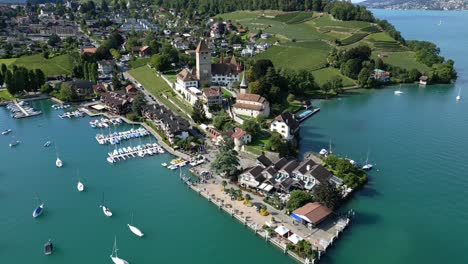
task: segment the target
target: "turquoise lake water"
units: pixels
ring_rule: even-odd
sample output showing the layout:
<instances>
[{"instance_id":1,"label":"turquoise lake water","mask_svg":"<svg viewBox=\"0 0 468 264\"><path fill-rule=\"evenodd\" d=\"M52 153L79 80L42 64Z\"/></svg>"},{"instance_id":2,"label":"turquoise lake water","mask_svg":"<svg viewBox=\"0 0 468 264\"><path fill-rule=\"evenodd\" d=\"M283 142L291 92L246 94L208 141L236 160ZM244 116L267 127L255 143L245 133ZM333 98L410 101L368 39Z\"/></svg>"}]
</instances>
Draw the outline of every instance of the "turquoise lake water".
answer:
<instances>
[{"instance_id":1,"label":"turquoise lake water","mask_svg":"<svg viewBox=\"0 0 468 264\"><path fill-rule=\"evenodd\" d=\"M403 87L401 96L394 95L395 87L374 91L362 91L356 95L329 101L315 102L322 110L301 128L301 151L312 149L316 151L328 146L331 138L333 150L339 154L363 162L369 149L371 162L377 164L370 174L369 184L346 205L358 212L353 225L321 263L443 263L447 261L454 263L467 263L465 239L468 235L468 204L466 198L468 183L468 152L468 95L467 91L468 69L468 12L404 11L374 10L377 17L387 19L398 28L406 39L417 39L433 41L439 45L444 56L455 59L459 77L456 85L439 85L422 88L412 85ZM457 103L455 99L460 87L462 91L462 100ZM442 26L437 26L439 19L443 21Z\"/></svg>"},{"instance_id":2,"label":"turquoise lake water","mask_svg":"<svg viewBox=\"0 0 468 264\"><path fill-rule=\"evenodd\" d=\"M3 263L111 263L109 258L115 234L120 249L119 256L133 263L295 263L272 246L267 244L233 219L182 185L178 179L178 173L162 168L160 164L171 159L169 155L130 160L116 165L109 165L104 158L110 147L98 145L94 137L99 130L91 129L88 124L89 118L62 120L56 116L61 112L50 109L50 101L33 103L46 113L40 116L21 120L12 120L4 108L0 108L0 131L7 127L14 129L10 136L0 136L0 200L3 207L0 214L0 255ZM466 196L468 185L467 170L468 94L462 89L462 101L456 103L455 98L459 87L466 89L468 77L468 36L467 32L468 12L375 11L377 16L388 19L400 29L406 38L424 39L436 42L441 48L443 55L454 58L460 77L456 85L429 86L425 88L404 85L402 96L393 95L394 88L372 91L363 91L358 94L329 101L315 102L323 110L307 121L301 129L301 152L327 147L330 138L335 152L362 162L370 149L370 161L376 165L370 176L369 184L345 206L358 211L353 225L331 249L320 263L442 263L448 261L455 263L465 263L468 207ZM41 217L33 219L31 215L37 204L33 192L37 192L47 208ZM140 240L126 228L133 211L135 224L146 234ZM41 146L48 140L53 140L64 163L61 169L55 167L55 149ZM114 214L113 218L105 218L99 207L103 193ZM52 256L43 256L43 243L50 238L55 242L56 250ZM77 171L86 188L84 194L76 191ZM12 150L7 145L14 138L23 142ZM436 26L441 18L444 25Z\"/></svg>"}]
</instances>

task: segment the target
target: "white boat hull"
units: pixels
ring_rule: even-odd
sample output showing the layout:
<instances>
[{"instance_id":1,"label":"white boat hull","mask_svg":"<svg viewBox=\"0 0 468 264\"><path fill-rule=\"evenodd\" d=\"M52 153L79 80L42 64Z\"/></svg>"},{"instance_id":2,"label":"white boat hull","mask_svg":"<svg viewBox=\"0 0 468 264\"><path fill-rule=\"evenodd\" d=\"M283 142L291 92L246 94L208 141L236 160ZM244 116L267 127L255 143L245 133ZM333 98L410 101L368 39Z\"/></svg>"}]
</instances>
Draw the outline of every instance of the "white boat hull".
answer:
<instances>
[{"instance_id":1,"label":"white boat hull","mask_svg":"<svg viewBox=\"0 0 468 264\"><path fill-rule=\"evenodd\" d=\"M143 237L144 235L138 228L129 224L128 225L128 226L131 232L135 234L136 236Z\"/></svg>"},{"instance_id":2,"label":"white boat hull","mask_svg":"<svg viewBox=\"0 0 468 264\"><path fill-rule=\"evenodd\" d=\"M110 256L112 261L113 261L114 264L129 264L129 262L118 257L114 257Z\"/></svg>"},{"instance_id":3,"label":"white boat hull","mask_svg":"<svg viewBox=\"0 0 468 264\"><path fill-rule=\"evenodd\" d=\"M105 206L101 205L102 210L105 216L110 217L112 216L112 211L111 213L110 209Z\"/></svg>"},{"instance_id":4,"label":"white boat hull","mask_svg":"<svg viewBox=\"0 0 468 264\"><path fill-rule=\"evenodd\" d=\"M84 184L79 181L77 184L77 190L80 192L84 191Z\"/></svg>"},{"instance_id":5,"label":"white boat hull","mask_svg":"<svg viewBox=\"0 0 468 264\"><path fill-rule=\"evenodd\" d=\"M59 168L61 168L63 166L63 162L59 159L57 158L56 162L56 166Z\"/></svg>"}]
</instances>

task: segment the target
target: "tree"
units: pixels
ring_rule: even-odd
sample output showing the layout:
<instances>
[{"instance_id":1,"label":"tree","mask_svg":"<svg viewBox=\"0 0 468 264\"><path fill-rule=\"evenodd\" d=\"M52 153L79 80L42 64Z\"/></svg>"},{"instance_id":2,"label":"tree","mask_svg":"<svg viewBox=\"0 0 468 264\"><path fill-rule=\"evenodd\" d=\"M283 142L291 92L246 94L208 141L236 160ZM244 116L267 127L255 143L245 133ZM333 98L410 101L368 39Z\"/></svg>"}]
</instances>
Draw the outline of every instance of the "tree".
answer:
<instances>
[{"instance_id":1,"label":"tree","mask_svg":"<svg viewBox=\"0 0 468 264\"><path fill-rule=\"evenodd\" d=\"M227 39L228 39L228 42L230 45L235 44L242 44L242 38L234 32L230 34Z\"/></svg>"},{"instance_id":2,"label":"tree","mask_svg":"<svg viewBox=\"0 0 468 264\"><path fill-rule=\"evenodd\" d=\"M60 37L56 34L52 34L49 38L47 43L49 44L47 45L54 46L58 45L61 41Z\"/></svg>"},{"instance_id":3,"label":"tree","mask_svg":"<svg viewBox=\"0 0 468 264\"><path fill-rule=\"evenodd\" d=\"M219 149L220 150L211 164L211 168L217 173L225 173L225 177L231 177L235 175L237 171L237 167L240 165L237 151L234 150L234 143L232 139L227 137L223 139L223 140Z\"/></svg>"},{"instance_id":4,"label":"tree","mask_svg":"<svg viewBox=\"0 0 468 264\"><path fill-rule=\"evenodd\" d=\"M169 69L170 69L170 65L171 63L169 57L166 55L162 55L156 54L152 56L150 60L150 65L156 69L156 70L161 72L166 71Z\"/></svg>"},{"instance_id":5,"label":"tree","mask_svg":"<svg viewBox=\"0 0 468 264\"><path fill-rule=\"evenodd\" d=\"M409 71L408 76L412 81L416 81L420 79L421 73L416 69L414 68Z\"/></svg>"},{"instance_id":6,"label":"tree","mask_svg":"<svg viewBox=\"0 0 468 264\"><path fill-rule=\"evenodd\" d=\"M221 110L213 119L212 123L215 128L221 130L225 131L230 129L233 125L232 126L232 121L228 114L223 110Z\"/></svg>"},{"instance_id":7,"label":"tree","mask_svg":"<svg viewBox=\"0 0 468 264\"><path fill-rule=\"evenodd\" d=\"M335 187L335 185L327 181L321 183L316 186L314 192L314 196L313 196L316 201L329 208L332 209L336 208L341 202L342 198L340 191Z\"/></svg>"},{"instance_id":8,"label":"tree","mask_svg":"<svg viewBox=\"0 0 468 264\"><path fill-rule=\"evenodd\" d=\"M260 123L255 119L254 118L250 118L252 119L245 120L243 124L242 123L242 128L246 131L251 134L253 138L254 138L258 137L261 131Z\"/></svg>"},{"instance_id":9,"label":"tree","mask_svg":"<svg viewBox=\"0 0 468 264\"><path fill-rule=\"evenodd\" d=\"M115 60L119 60L121 56L120 52L117 50L113 48L112 48L108 51L110 51L110 53Z\"/></svg>"},{"instance_id":10,"label":"tree","mask_svg":"<svg viewBox=\"0 0 468 264\"><path fill-rule=\"evenodd\" d=\"M101 10L105 12L109 11L109 9L108 4L106 0L102 0L101 3Z\"/></svg>"},{"instance_id":11,"label":"tree","mask_svg":"<svg viewBox=\"0 0 468 264\"><path fill-rule=\"evenodd\" d=\"M377 58L375 61L375 68L380 69L382 69L382 71L385 67L385 65L382 59L381 58Z\"/></svg>"},{"instance_id":12,"label":"tree","mask_svg":"<svg viewBox=\"0 0 468 264\"><path fill-rule=\"evenodd\" d=\"M70 85L69 83L62 83L60 86L60 91L59 96L60 94L60 99L67 101L74 101L77 97L77 95L75 91Z\"/></svg>"},{"instance_id":13,"label":"tree","mask_svg":"<svg viewBox=\"0 0 468 264\"><path fill-rule=\"evenodd\" d=\"M26 89L29 91L36 91L40 88L39 87L34 70L29 70L28 75L29 83L29 87Z\"/></svg>"},{"instance_id":14,"label":"tree","mask_svg":"<svg viewBox=\"0 0 468 264\"><path fill-rule=\"evenodd\" d=\"M373 87L369 87L370 82L367 81L369 80L367 79L372 78L370 69L366 68L362 68L358 76L358 78L357 80L359 85L364 88L371 88Z\"/></svg>"},{"instance_id":15,"label":"tree","mask_svg":"<svg viewBox=\"0 0 468 264\"><path fill-rule=\"evenodd\" d=\"M284 140L280 134L276 132L273 132L270 137L269 140L269 148L273 151L279 151L284 145Z\"/></svg>"},{"instance_id":16,"label":"tree","mask_svg":"<svg viewBox=\"0 0 468 264\"><path fill-rule=\"evenodd\" d=\"M271 60L267 59L260 59L255 62L252 68L252 76L253 80L259 80L265 76L269 68L274 66Z\"/></svg>"},{"instance_id":17,"label":"tree","mask_svg":"<svg viewBox=\"0 0 468 264\"><path fill-rule=\"evenodd\" d=\"M206 116L203 104L200 100L197 100L194 105L193 108L191 116L194 122L200 124L206 121Z\"/></svg>"},{"instance_id":18,"label":"tree","mask_svg":"<svg viewBox=\"0 0 468 264\"><path fill-rule=\"evenodd\" d=\"M1 68L1 72L3 76L6 76L7 68L6 64L2 63Z\"/></svg>"},{"instance_id":19,"label":"tree","mask_svg":"<svg viewBox=\"0 0 468 264\"><path fill-rule=\"evenodd\" d=\"M341 73L345 74L344 75L349 77L353 79L357 79L358 75L361 70L361 64L359 60L357 59L350 59L341 65Z\"/></svg>"},{"instance_id":20,"label":"tree","mask_svg":"<svg viewBox=\"0 0 468 264\"><path fill-rule=\"evenodd\" d=\"M138 93L136 97L133 99L132 106L132 112L138 115L141 115L141 110L143 106L147 104L145 97L143 93Z\"/></svg>"},{"instance_id":21,"label":"tree","mask_svg":"<svg viewBox=\"0 0 468 264\"><path fill-rule=\"evenodd\" d=\"M298 208L303 206L308 203L314 201L313 197L309 192L301 190L296 190L292 191L289 199L286 205L287 208L289 212L291 212Z\"/></svg>"},{"instance_id":22,"label":"tree","mask_svg":"<svg viewBox=\"0 0 468 264\"><path fill-rule=\"evenodd\" d=\"M2 73L0 73L0 87L2 87L4 83L4 78Z\"/></svg>"}]
</instances>

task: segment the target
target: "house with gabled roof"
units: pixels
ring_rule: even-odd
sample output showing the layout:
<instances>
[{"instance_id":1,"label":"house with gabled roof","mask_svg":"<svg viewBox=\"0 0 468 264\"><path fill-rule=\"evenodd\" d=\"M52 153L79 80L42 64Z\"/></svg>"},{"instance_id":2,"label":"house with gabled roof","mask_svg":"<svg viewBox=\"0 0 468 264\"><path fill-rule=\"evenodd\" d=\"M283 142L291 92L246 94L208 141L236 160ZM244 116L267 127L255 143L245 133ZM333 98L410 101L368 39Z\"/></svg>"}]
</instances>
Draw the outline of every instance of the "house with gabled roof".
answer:
<instances>
[{"instance_id":1,"label":"house with gabled roof","mask_svg":"<svg viewBox=\"0 0 468 264\"><path fill-rule=\"evenodd\" d=\"M249 117L256 118L257 116L268 117L270 113L270 109L269 102L263 97L259 95L255 94L251 94L245 93L247 94L238 94L236 98L236 102L232 107L234 114Z\"/></svg>"},{"instance_id":2,"label":"house with gabled roof","mask_svg":"<svg viewBox=\"0 0 468 264\"><path fill-rule=\"evenodd\" d=\"M254 188L260 185L265 179L262 173L264 169L262 166L256 166L241 174L239 178L239 183L247 187Z\"/></svg>"},{"instance_id":3,"label":"house with gabled roof","mask_svg":"<svg viewBox=\"0 0 468 264\"><path fill-rule=\"evenodd\" d=\"M280 114L276 117L275 118L270 125L270 131L279 133L281 136L287 140L291 140L295 137L293 136L298 133L300 126L299 122L296 119L292 113L288 112Z\"/></svg>"}]
</instances>

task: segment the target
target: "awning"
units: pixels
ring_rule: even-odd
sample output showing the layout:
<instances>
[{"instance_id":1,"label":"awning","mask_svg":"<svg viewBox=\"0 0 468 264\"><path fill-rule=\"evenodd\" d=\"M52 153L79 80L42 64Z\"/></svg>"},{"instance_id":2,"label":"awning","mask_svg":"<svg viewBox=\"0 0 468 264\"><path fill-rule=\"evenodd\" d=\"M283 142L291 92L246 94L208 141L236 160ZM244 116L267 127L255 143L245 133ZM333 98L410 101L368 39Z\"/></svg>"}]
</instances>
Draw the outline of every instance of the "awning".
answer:
<instances>
[{"instance_id":1,"label":"awning","mask_svg":"<svg viewBox=\"0 0 468 264\"><path fill-rule=\"evenodd\" d=\"M262 190L268 185L266 183L262 183L258 188L258 189Z\"/></svg>"},{"instance_id":2,"label":"awning","mask_svg":"<svg viewBox=\"0 0 468 264\"><path fill-rule=\"evenodd\" d=\"M293 244L297 244L298 242L303 240L304 239L296 234L292 234L292 235L288 237L288 240L292 242Z\"/></svg>"},{"instance_id":3,"label":"awning","mask_svg":"<svg viewBox=\"0 0 468 264\"><path fill-rule=\"evenodd\" d=\"M240 178L239 183L247 185L251 187L256 187L258 186L258 182L249 181L244 179L241 176L241 180Z\"/></svg>"},{"instance_id":4,"label":"awning","mask_svg":"<svg viewBox=\"0 0 468 264\"><path fill-rule=\"evenodd\" d=\"M302 218L299 216L293 213L289 215L291 216L289 217L291 217L296 220L298 221L302 221Z\"/></svg>"},{"instance_id":5,"label":"awning","mask_svg":"<svg viewBox=\"0 0 468 264\"><path fill-rule=\"evenodd\" d=\"M99 111L105 109L105 106L100 104L96 104L96 105L91 106L92 108Z\"/></svg>"},{"instance_id":6,"label":"awning","mask_svg":"<svg viewBox=\"0 0 468 264\"><path fill-rule=\"evenodd\" d=\"M278 226L275 230L275 232L279 234L281 236L283 236L289 232L290 230L286 228L283 226Z\"/></svg>"},{"instance_id":7,"label":"awning","mask_svg":"<svg viewBox=\"0 0 468 264\"><path fill-rule=\"evenodd\" d=\"M274 187L272 185L268 185L262 190L265 190L267 192L271 191Z\"/></svg>"}]
</instances>

